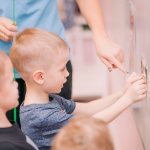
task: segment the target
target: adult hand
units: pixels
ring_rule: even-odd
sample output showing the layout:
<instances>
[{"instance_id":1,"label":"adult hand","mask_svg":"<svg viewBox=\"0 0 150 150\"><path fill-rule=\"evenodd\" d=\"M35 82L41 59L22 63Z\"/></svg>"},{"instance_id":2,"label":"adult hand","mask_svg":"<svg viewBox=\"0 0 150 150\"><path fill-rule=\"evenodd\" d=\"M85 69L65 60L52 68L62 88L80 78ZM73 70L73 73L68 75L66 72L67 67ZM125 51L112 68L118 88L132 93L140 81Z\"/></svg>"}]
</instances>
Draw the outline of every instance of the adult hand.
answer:
<instances>
[{"instance_id":1,"label":"adult hand","mask_svg":"<svg viewBox=\"0 0 150 150\"><path fill-rule=\"evenodd\" d=\"M123 72L126 73L126 71L122 64L124 60L124 54L123 50L119 45L115 44L112 40L107 37L102 37L104 38L95 38L95 40L94 40L96 45L97 53L98 56L101 60L106 66L109 70L110 71L111 71L115 68L117 68Z\"/></svg>"},{"instance_id":2,"label":"adult hand","mask_svg":"<svg viewBox=\"0 0 150 150\"><path fill-rule=\"evenodd\" d=\"M16 24L15 26L12 21L9 19L4 17L0 17L0 40L2 40L6 42L10 41L11 39L12 41L13 36L16 34L17 30Z\"/></svg>"}]
</instances>

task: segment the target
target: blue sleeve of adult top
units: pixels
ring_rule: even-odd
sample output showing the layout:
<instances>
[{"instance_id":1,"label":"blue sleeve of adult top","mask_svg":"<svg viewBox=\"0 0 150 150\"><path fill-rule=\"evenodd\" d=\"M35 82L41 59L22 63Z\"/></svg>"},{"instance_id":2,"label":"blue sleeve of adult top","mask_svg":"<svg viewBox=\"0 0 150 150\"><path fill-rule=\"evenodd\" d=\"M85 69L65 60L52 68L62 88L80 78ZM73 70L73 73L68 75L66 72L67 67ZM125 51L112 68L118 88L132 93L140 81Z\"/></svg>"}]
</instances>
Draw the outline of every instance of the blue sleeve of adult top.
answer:
<instances>
[{"instance_id":1,"label":"blue sleeve of adult top","mask_svg":"<svg viewBox=\"0 0 150 150\"><path fill-rule=\"evenodd\" d=\"M61 20L59 14L57 4L57 0L16 0L15 7L15 18L19 32L27 28L34 28L32 27L43 29L47 31L52 32L56 34L62 38L62 39L66 39L65 37L64 28ZM12 20L13 8L13 4L11 0L10 0L6 2L6 0L0 0L0 17L5 17L11 20ZM12 44L12 42L5 42L1 40L0 41L0 49L4 50L7 53L9 53L10 48Z\"/></svg>"},{"instance_id":2,"label":"blue sleeve of adult top","mask_svg":"<svg viewBox=\"0 0 150 150\"><path fill-rule=\"evenodd\" d=\"M27 28L37 28L42 29L47 31L52 32L56 34L66 41L66 39L63 25L61 20L59 14L57 6L57 0L16 0L15 11L16 20L15 18L17 24L18 32L20 32ZM0 0L0 17L4 17L9 19L12 20L13 8L13 0ZM12 45L12 41L8 42L4 42L3 40L0 40L0 50L4 51L5 53L9 54L10 50L10 48ZM20 75L17 73L15 73L16 78L20 78Z\"/></svg>"}]
</instances>

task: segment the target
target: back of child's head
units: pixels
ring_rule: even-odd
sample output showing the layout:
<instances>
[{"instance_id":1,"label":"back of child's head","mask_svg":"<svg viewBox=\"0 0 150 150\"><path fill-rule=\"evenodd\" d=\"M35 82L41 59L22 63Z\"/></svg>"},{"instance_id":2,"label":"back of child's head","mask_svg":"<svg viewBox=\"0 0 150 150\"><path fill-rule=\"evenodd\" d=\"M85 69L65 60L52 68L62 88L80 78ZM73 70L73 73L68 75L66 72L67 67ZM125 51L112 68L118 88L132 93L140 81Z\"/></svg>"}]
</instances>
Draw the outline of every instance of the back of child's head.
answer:
<instances>
[{"instance_id":1,"label":"back of child's head","mask_svg":"<svg viewBox=\"0 0 150 150\"><path fill-rule=\"evenodd\" d=\"M74 119L67 124L58 134L54 140L54 143L53 150L114 150L112 142L107 128L107 125L103 122L94 118L82 117Z\"/></svg>"},{"instance_id":2,"label":"back of child's head","mask_svg":"<svg viewBox=\"0 0 150 150\"><path fill-rule=\"evenodd\" d=\"M32 28L30 29L25 29L24 31L17 35L16 40L12 46L10 53L10 57L14 66L16 69L22 76L25 80L28 79L30 79L30 73L38 69L47 69L50 65L56 61L57 61L57 55L62 55L67 48L67 46L63 40L56 35L52 33L40 29Z\"/></svg>"}]
</instances>

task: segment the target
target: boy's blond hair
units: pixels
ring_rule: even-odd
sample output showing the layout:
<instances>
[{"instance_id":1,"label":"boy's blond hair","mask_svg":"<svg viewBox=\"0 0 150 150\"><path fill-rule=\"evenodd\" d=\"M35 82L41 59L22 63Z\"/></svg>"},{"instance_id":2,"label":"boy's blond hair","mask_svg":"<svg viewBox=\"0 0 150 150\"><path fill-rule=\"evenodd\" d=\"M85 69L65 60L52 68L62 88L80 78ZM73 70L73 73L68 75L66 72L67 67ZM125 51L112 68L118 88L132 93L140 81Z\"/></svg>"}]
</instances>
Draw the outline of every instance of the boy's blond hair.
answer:
<instances>
[{"instance_id":1,"label":"boy's blond hair","mask_svg":"<svg viewBox=\"0 0 150 150\"><path fill-rule=\"evenodd\" d=\"M53 150L114 150L113 146L106 124L102 121L98 120L94 118L83 117L79 117L79 118L74 119L60 131L54 140Z\"/></svg>"},{"instance_id":2,"label":"boy's blond hair","mask_svg":"<svg viewBox=\"0 0 150 150\"><path fill-rule=\"evenodd\" d=\"M32 29L25 29L24 31L17 35L15 43L12 46L10 52L10 57L14 66L18 72L22 75L23 78L28 79L30 78L29 75L32 72L38 69L46 69L54 62L58 60L56 59L55 59L58 54L61 54L65 51L63 50L67 50L67 46L65 42L60 38L56 35L50 32L45 31L40 29L34 28L30 28Z\"/></svg>"}]
</instances>

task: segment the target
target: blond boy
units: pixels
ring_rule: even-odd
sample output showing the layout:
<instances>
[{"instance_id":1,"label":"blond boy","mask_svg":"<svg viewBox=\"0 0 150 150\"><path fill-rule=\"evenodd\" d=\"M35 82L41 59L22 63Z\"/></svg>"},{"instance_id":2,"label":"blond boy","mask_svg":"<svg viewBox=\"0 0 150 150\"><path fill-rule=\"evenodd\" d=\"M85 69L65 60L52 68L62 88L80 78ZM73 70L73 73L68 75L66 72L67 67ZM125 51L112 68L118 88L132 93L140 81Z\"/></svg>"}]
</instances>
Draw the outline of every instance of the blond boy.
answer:
<instances>
[{"instance_id":1,"label":"blond boy","mask_svg":"<svg viewBox=\"0 0 150 150\"><path fill-rule=\"evenodd\" d=\"M53 94L60 92L62 88L64 83L67 81L67 77L69 74L66 68L66 64L68 60L69 50L68 52L68 47L64 41L53 33L48 32L38 29L26 29L20 34L16 37L16 41L13 45L11 49L10 56L13 63L15 67L25 81L27 90L24 102L21 107L20 112L21 124L23 132L27 135L36 143L40 150L49 150L49 146L52 146L52 140L53 138L59 130L61 128L72 118L74 114L79 114L92 116L103 120L107 123L111 121L116 117L123 111L132 104L138 101L143 99L146 95L146 86L145 81L142 75L138 77L136 74L132 74L127 85L116 93L107 97L100 99L87 103L76 103L73 101L69 101L61 97Z\"/></svg>"},{"instance_id":2,"label":"blond boy","mask_svg":"<svg viewBox=\"0 0 150 150\"><path fill-rule=\"evenodd\" d=\"M103 123L105 122L99 120L92 117L78 117L76 118L71 120L66 126L62 128L54 140L53 150L114 150L114 148L112 140L109 134L109 132L106 123Z\"/></svg>"},{"instance_id":3,"label":"blond boy","mask_svg":"<svg viewBox=\"0 0 150 150\"><path fill-rule=\"evenodd\" d=\"M30 139L26 137L15 123L10 123L6 116L6 112L19 105L18 104L18 96L19 98L18 92L18 88L17 90L18 85L17 85L16 81L14 81L13 69L12 64L9 58L4 52L0 51L0 150L34 150L38 149L36 147Z\"/></svg>"}]
</instances>

